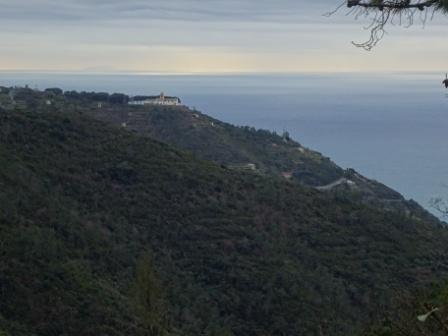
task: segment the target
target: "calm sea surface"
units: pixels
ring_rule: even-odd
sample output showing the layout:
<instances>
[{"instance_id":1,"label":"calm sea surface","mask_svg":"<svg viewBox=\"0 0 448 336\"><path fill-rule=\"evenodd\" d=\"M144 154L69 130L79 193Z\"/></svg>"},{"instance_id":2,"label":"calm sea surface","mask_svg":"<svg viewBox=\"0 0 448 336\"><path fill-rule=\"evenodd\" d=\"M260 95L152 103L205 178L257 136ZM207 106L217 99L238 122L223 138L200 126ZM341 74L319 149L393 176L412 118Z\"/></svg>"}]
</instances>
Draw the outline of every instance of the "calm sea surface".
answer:
<instances>
[{"instance_id":1,"label":"calm sea surface","mask_svg":"<svg viewBox=\"0 0 448 336\"><path fill-rule=\"evenodd\" d=\"M67 89L118 92L132 94L156 94L160 92L181 97L186 104L214 117L238 125L247 125L279 131L287 130L294 138L304 145L321 152L343 167L355 169L365 175L380 181L401 192L405 197L414 199L427 208L432 197L448 196L448 143L448 99L445 90L441 86L442 77L438 74L335 74L271 75L228 75L224 76L210 75L96 75L30 74L0 73L0 85L28 85L42 89L55 86Z\"/></svg>"}]
</instances>

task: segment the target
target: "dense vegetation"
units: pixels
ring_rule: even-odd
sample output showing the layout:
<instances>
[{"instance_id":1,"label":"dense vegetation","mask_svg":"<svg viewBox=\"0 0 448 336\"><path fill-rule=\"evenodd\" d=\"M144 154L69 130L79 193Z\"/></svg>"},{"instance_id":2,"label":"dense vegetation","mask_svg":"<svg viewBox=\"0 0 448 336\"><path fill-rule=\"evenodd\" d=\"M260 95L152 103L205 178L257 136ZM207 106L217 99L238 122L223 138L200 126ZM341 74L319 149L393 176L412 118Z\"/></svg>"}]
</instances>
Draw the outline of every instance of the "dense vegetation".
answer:
<instances>
[{"instance_id":1,"label":"dense vegetation","mask_svg":"<svg viewBox=\"0 0 448 336\"><path fill-rule=\"evenodd\" d=\"M407 213L371 207L344 193L322 193L275 177L239 172L195 158L172 147L117 127L108 126L77 112L42 112L37 108L14 108L0 112L0 335L40 335L349 335L360 329L376 312L378 306L389 306L394 289L410 290L445 275L448 269L448 232L440 224L410 217Z\"/></svg>"},{"instance_id":2,"label":"dense vegetation","mask_svg":"<svg viewBox=\"0 0 448 336\"><path fill-rule=\"evenodd\" d=\"M287 133L280 136L273 132L247 127L238 127L225 123L184 107L143 106L145 107L131 107L105 111L92 110L91 115L106 121L126 123L127 127L162 141L190 151L200 158L231 167L243 166L249 164L254 164L258 173L279 176L283 173L291 173L293 177L309 185L323 185L332 182L344 174L343 170L321 154L307 149L291 139Z\"/></svg>"},{"instance_id":3,"label":"dense vegetation","mask_svg":"<svg viewBox=\"0 0 448 336\"><path fill-rule=\"evenodd\" d=\"M395 299L394 310L387 312L383 312L377 322L366 329L365 336L399 336L403 335L412 336L444 336L448 335L448 322L447 318L448 310L448 283L440 283L425 290L416 291L409 296L398 295Z\"/></svg>"},{"instance_id":4,"label":"dense vegetation","mask_svg":"<svg viewBox=\"0 0 448 336\"><path fill-rule=\"evenodd\" d=\"M361 175L352 169L345 170L338 166L328 158L317 152L307 148L290 138L288 132L281 135L265 130L260 130L250 127L239 127L217 120L199 112L185 107L172 107L150 106L139 107L119 106L114 106L106 108L96 108L85 110L87 114L116 125L124 125L128 129L186 150L198 157L237 170L249 170L250 164L254 168L252 172L267 176L278 177L309 186L318 187L326 186L342 179L347 182L325 190L354 195L366 202L385 208L408 212L415 216L431 220L432 216L414 202L405 200L399 193L376 181L371 180Z\"/></svg>"}]
</instances>

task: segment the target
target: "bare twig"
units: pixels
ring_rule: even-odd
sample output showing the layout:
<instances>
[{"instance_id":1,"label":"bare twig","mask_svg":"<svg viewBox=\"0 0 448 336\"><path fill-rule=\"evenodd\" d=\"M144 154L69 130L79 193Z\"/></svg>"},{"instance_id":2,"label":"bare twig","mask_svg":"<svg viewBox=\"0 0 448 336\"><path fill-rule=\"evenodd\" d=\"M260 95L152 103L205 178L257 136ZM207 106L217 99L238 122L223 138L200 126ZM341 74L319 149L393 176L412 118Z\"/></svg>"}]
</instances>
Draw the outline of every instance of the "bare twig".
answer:
<instances>
[{"instance_id":1,"label":"bare twig","mask_svg":"<svg viewBox=\"0 0 448 336\"><path fill-rule=\"evenodd\" d=\"M364 49L368 51L372 50L383 38L387 33L385 28L388 24L401 26L408 28L414 24L415 13L421 13L419 16L421 22L424 26L428 18L432 19L436 10L442 7L440 0L346 0L334 10L325 14L325 16L330 16L341 10L345 3L348 9L347 15L353 15L355 20L362 19L370 20L370 24L366 28L370 33L369 39L364 42L351 42L356 46ZM431 16L428 16L428 10L432 10Z\"/></svg>"}]
</instances>

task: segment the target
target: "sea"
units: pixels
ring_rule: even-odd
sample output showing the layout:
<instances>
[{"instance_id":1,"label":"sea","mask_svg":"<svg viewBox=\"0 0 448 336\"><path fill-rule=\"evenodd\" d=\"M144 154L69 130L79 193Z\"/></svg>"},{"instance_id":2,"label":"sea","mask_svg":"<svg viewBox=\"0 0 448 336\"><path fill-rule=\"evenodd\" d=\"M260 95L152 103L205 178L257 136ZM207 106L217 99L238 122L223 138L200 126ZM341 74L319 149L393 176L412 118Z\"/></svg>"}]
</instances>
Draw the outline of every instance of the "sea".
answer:
<instances>
[{"instance_id":1,"label":"sea","mask_svg":"<svg viewBox=\"0 0 448 336\"><path fill-rule=\"evenodd\" d=\"M437 214L430 204L432 199L440 197L448 199L448 91L441 85L445 74L431 73L315 73L293 74L209 74L205 75L189 74L132 74L22 73L2 72L0 76L0 86L28 86L34 88L60 87L65 90L120 92L131 95L163 93L180 97L184 104L216 118L237 125L246 125L281 132L286 131L301 144L322 153L344 168L353 168L367 177L380 181Z\"/></svg>"}]
</instances>

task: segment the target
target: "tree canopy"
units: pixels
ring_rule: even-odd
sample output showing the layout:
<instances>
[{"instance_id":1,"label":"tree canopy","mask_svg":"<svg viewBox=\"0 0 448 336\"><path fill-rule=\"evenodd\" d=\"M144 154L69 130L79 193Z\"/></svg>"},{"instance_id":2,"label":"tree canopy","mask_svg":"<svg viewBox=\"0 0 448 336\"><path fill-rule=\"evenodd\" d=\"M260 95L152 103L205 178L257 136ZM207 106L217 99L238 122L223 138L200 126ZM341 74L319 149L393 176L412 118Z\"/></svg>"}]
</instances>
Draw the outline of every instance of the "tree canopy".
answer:
<instances>
[{"instance_id":1,"label":"tree canopy","mask_svg":"<svg viewBox=\"0 0 448 336\"><path fill-rule=\"evenodd\" d=\"M336 11L340 8L346 5L349 10L349 14L352 14L356 19L363 18L367 18L371 20L369 25L370 35L369 39L362 43L353 42L354 45L369 51L372 50L385 35L385 28L388 24L397 25L401 25L407 27L412 26L417 15L420 21L424 24L438 12L448 15L448 0L345 0Z\"/></svg>"}]
</instances>

